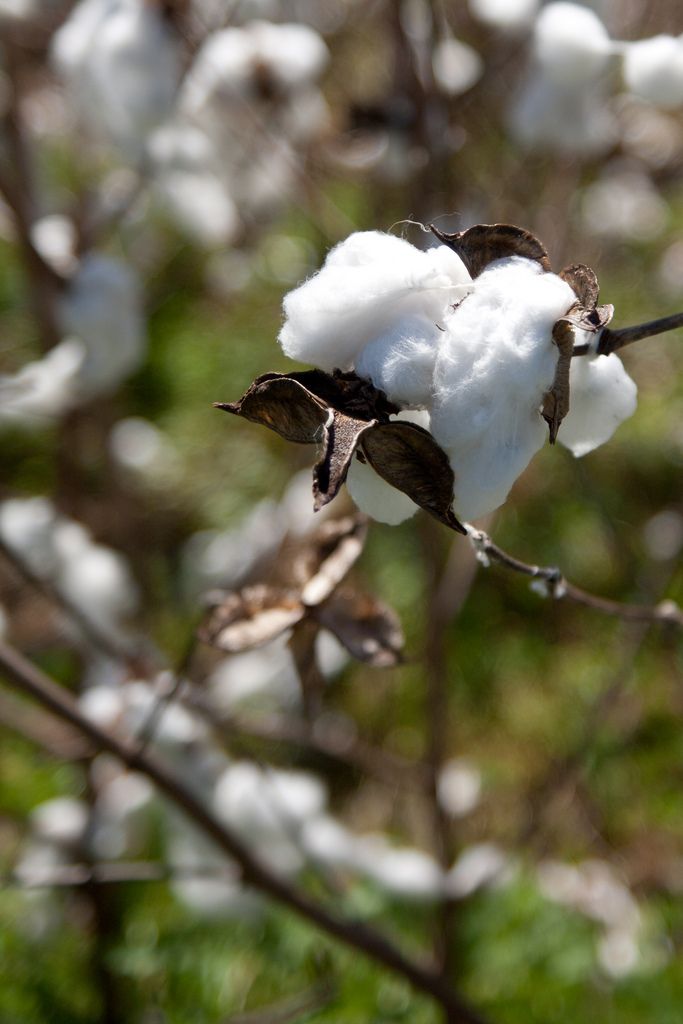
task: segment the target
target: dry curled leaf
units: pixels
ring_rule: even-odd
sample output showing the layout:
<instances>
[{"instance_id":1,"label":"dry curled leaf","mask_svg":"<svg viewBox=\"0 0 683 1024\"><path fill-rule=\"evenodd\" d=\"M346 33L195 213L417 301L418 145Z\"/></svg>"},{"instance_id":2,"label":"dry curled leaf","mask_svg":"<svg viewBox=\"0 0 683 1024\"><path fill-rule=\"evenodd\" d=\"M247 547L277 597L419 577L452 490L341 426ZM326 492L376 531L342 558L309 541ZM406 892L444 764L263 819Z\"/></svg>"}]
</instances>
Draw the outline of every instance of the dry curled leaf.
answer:
<instances>
[{"instance_id":1,"label":"dry curled leaf","mask_svg":"<svg viewBox=\"0 0 683 1024\"><path fill-rule=\"evenodd\" d=\"M265 645L299 622L304 617L305 609L296 592L259 584L225 594L222 600L211 611L206 621L198 631L198 637L202 641L229 653L237 653Z\"/></svg>"},{"instance_id":2,"label":"dry curled leaf","mask_svg":"<svg viewBox=\"0 0 683 1024\"><path fill-rule=\"evenodd\" d=\"M316 621L323 627L332 632L353 657L376 667L390 667L400 663L404 639L399 619L391 608L372 596L348 590L339 590L327 601L315 610Z\"/></svg>"},{"instance_id":3,"label":"dry curled leaf","mask_svg":"<svg viewBox=\"0 0 683 1024\"><path fill-rule=\"evenodd\" d=\"M451 234L440 231L433 223L428 227L440 241L455 251L465 265L472 278L476 278L491 261L512 256L518 256L538 261L546 272L550 269L548 254L541 242L532 234L526 230L510 224L475 225L463 231Z\"/></svg>"},{"instance_id":4,"label":"dry curled leaf","mask_svg":"<svg viewBox=\"0 0 683 1024\"><path fill-rule=\"evenodd\" d=\"M409 421L396 421L374 426L363 434L361 440L362 452L374 470L387 482L409 496L414 502L449 527L463 533L464 529L455 516L452 508L454 484L454 476L447 456L427 430Z\"/></svg>"},{"instance_id":5,"label":"dry curled leaf","mask_svg":"<svg viewBox=\"0 0 683 1024\"><path fill-rule=\"evenodd\" d=\"M215 407L268 427L287 440L299 443L313 443L321 438L328 415L325 404L297 381L284 375L266 374L256 379L242 398L237 403L215 403Z\"/></svg>"},{"instance_id":6,"label":"dry curled leaf","mask_svg":"<svg viewBox=\"0 0 683 1024\"><path fill-rule=\"evenodd\" d=\"M325 428L321 457L313 468L313 480L314 510L318 510L326 505L335 497L346 478L351 461L361 436L375 421L366 421L354 418L331 408Z\"/></svg>"},{"instance_id":7,"label":"dry curled leaf","mask_svg":"<svg viewBox=\"0 0 683 1024\"><path fill-rule=\"evenodd\" d=\"M311 607L319 604L326 600L348 573L362 552L367 535L367 522L361 517L350 516L326 523L316 532L293 566L293 574L302 584L300 599L304 605Z\"/></svg>"}]
</instances>

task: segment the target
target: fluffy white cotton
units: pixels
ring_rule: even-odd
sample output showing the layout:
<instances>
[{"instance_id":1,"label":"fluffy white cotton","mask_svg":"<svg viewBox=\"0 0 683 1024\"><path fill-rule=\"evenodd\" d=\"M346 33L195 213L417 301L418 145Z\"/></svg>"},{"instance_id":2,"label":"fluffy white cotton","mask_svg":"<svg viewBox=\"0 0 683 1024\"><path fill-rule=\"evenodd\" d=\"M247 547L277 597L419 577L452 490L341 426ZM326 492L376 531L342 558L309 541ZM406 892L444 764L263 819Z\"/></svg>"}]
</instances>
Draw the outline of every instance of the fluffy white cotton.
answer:
<instances>
[{"instance_id":1,"label":"fluffy white cotton","mask_svg":"<svg viewBox=\"0 0 683 1024\"><path fill-rule=\"evenodd\" d=\"M71 338L61 342L40 359L30 363L13 375L0 376L0 425L4 422L25 427L42 426L65 413L75 405L80 393L79 380L86 354L85 348L79 339Z\"/></svg>"},{"instance_id":2,"label":"fluffy white cotton","mask_svg":"<svg viewBox=\"0 0 683 1024\"><path fill-rule=\"evenodd\" d=\"M57 68L71 90L74 102L91 129L123 149L127 155L137 158L141 155L148 133L170 114L180 76L180 62L176 42L159 6L137 0L81 0L53 38L52 53Z\"/></svg>"},{"instance_id":3,"label":"fluffy white cotton","mask_svg":"<svg viewBox=\"0 0 683 1024\"><path fill-rule=\"evenodd\" d=\"M446 890L449 896L460 899L466 898L481 888L504 880L510 874L511 864L509 856L493 843L480 843L464 849L448 873L446 879Z\"/></svg>"},{"instance_id":4,"label":"fluffy white cotton","mask_svg":"<svg viewBox=\"0 0 683 1024\"><path fill-rule=\"evenodd\" d=\"M586 230L592 235L640 241L650 241L660 236L667 226L670 216L669 206L651 181L650 177L635 169L608 171L599 179L586 187L581 200L581 214Z\"/></svg>"},{"instance_id":5,"label":"fluffy white cotton","mask_svg":"<svg viewBox=\"0 0 683 1024\"><path fill-rule=\"evenodd\" d=\"M466 520L483 515L502 505L512 485L547 438L547 428L539 412L544 394L553 382L558 352L552 341L552 327L577 299L567 283L553 274L543 273L536 262L513 256L490 264L478 278L474 290L446 320L447 329L436 361L431 427L434 437L449 454L455 475L455 514Z\"/></svg>"},{"instance_id":6,"label":"fluffy white cotton","mask_svg":"<svg viewBox=\"0 0 683 1024\"><path fill-rule=\"evenodd\" d=\"M348 370L366 346L385 332L395 329L397 319L408 316L419 316L441 322L449 305L458 301L471 288L471 280L463 263L453 251L443 244L423 252L397 236L371 231L355 233L332 250L319 272L284 298L285 322L278 338L283 350L290 357L330 371L337 367Z\"/></svg>"},{"instance_id":7,"label":"fluffy white cotton","mask_svg":"<svg viewBox=\"0 0 683 1024\"><path fill-rule=\"evenodd\" d=\"M63 274L71 274L76 266L77 231L74 221L69 217L58 214L51 214L38 219L31 226L30 234L33 244L44 259L59 272Z\"/></svg>"},{"instance_id":8,"label":"fluffy white cotton","mask_svg":"<svg viewBox=\"0 0 683 1024\"><path fill-rule=\"evenodd\" d=\"M534 27L534 52L536 59L548 77L560 83L585 85L587 81L594 79L604 70L611 55L614 51L614 47L603 24L594 12L584 6L568 2L557 2L549 4L541 10Z\"/></svg>"},{"instance_id":9,"label":"fluffy white cotton","mask_svg":"<svg viewBox=\"0 0 683 1024\"><path fill-rule=\"evenodd\" d=\"M26 499L8 499L0 504L0 536L7 546L38 575L47 576L55 570L57 559L54 543L54 530L56 519L56 511L49 499L38 497Z\"/></svg>"},{"instance_id":10,"label":"fluffy white cotton","mask_svg":"<svg viewBox=\"0 0 683 1024\"><path fill-rule=\"evenodd\" d=\"M329 58L328 50L321 36L308 26L300 24L275 24L263 21L254 21L242 27L224 29L214 33L204 42L197 55L184 85L180 105L184 112L197 114L210 103L237 97L245 99L257 98L259 94L259 82L286 92L308 85L319 77Z\"/></svg>"},{"instance_id":11,"label":"fluffy white cotton","mask_svg":"<svg viewBox=\"0 0 683 1024\"><path fill-rule=\"evenodd\" d=\"M602 81L592 82L588 89L582 81L574 83L558 82L544 69L537 68L528 77L521 91L512 105L508 120L511 134L522 145L532 148L555 150L575 158L579 155L583 158L600 155L608 151L618 139L616 118L609 106L605 86Z\"/></svg>"},{"instance_id":12,"label":"fluffy white cotton","mask_svg":"<svg viewBox=\"0 0 683 1024\"><path fill-rule=\"evenodd\" d=\"M439 802L444 811L453 817L460 817L466 815L476 808L479 802L482 784L480 772L468 762L462 759L453 759L445 763L439 774L437 785L437 794Z\"/></svg>"},{"instance_id":13,"label":"fluffy white cotton","mask_svg":"<svg viewBox=\"0 0 683 1024\"><path fill-rule=\"evenodd\" d=\"M108 548L93 543L87 532L76 523L65 523L58 526L54 542L63 561L56 581L64 594L92 621L106 627L117 623L134 612L138 603L138 592L126 562L118 553ZM81 532L83 536L76 540L66 536L75 530Z\"/></svg>"},{"instance_id":14,"label":"fluffy white cotton","mask_svg":"<svg viewBox=\"0 0 683 1024\"><path fill-rule=\"evenodd\" d=\"M400 898L415 900L430 900L438 897L443 888L443 872L435 860L426 853L417 849L392 847L382 835L363 837L357 841L354 858L356 867L383 889Z\"/></svg>"},{"instance_id":15,"label":"fluffy white cotton","mask_svg":"<svg viewBox=\"0 0 683 1024\"><path fill-rule=\"evenodd\" d=\"M578 457L586 454L608 440L620 424L635 412L637 401L637 387L626 371L619 357L615 353L607 356L579 357L572 360L570 379L570 411L562 423L558 435L558 440Z\"/></svg>"},{"instance_id":16,"label":"fluffy white cotton","mask_svg":"<svg viewBox=\"0 0 683 1024\"><path fill-rule=\"evenodd\" d=\"M362 463L354 457L349 468L346 483L350 495L359 509L377 521L392 525L397 525L409 518L417 512L418 507L406 494L392 486L376 473L368 463ZM425 410L401 412L391 420L404 420L415 423L428 430L430 426L430 416Z\"/></svg>"},{"instance_id":17,"label":"fluffy white cotton","mask_svg":"<svg viewBox=\"0 0 683 1024\"><path fill-rule=\"evenodd\" d=\"M367 464L354 459L349 468L346 482L349 493L357 507L376 521L392 525L397 525L414 515L419 508L409 497L386 482Z\"/></svg>"},{"instance_id":18,"label":"fluffy white cotton","mask_svg":"<svg viewBox=\"0 0 683 1024\"><path fill-rule=\"evenodd\" d=\"M440 41L434 47L432 57L432 67L435 80L439 87L449 95L458 96L470 89L480 78L484 69L483 61L479 54L470 46L455 38L448 38Z\"/></svg>"},{"instance_id":19,"label":"fluffy white cotton","mask_svg":"<svg viewBox=\"0 0 683 1024\"><path fill-rule=\"evenodd\" d=\"M79 373L79 387L82 397L90 397L111 390L139 367L145 355L146 343L140 286L135 274L122 262L111 257L89 252L83 259L60 304L59 312L60 324L65 335L78 337L85 347L85 357Z\"/></svg>"},{"instance_id":20,"label":"fluffy white cotton","mask_svg":"<svg viewBox=\"0 0 683 1024\"><path fill-rule=\"evenodd\" d=\"M431 399L435 360L443 331L433 321L422 315L410 315L398 320L365 347L355 361L355 370L359 375L372 381L375 387L383 391L393 402L407 408L425 407Z\"/></svg>"},{"instance_id":21,"label":"fluffy white cotton","mask_svg":"<svg viewBox=\"0 0 683 1024\"><path fill-rule=\"evenodd\" d=\"M57 797L39 805L31 812L30 823L34 836L59 847L72 846L83 841L88 822L88 809L83 801L68 797Z\"/></svg>"},{"instance_id":22,"label":"fluffy white cotton","mask_svg":"<svg viewBox=\"0 0 683 1024\"><path fill-rule=\"evenodd\" d=\"M225 245L234 238L242 222L226 183L217 172L219 158L212 142L203 130L181 120L177 120L164 126L154 133L149 142L148 153L153 169L154 190L178 226L200 244L211 246Z\"/></svg>"},{"instance_id":23,"label":"fluffy white cotton","mask_svg":"<svg viewBox=\"0 0 683 1024\"><path fill-rule=\"evenodd\" d=\"M530 25L538 9L540 0L469 0L469 7L472 14L478 20L495 28L505 31L513 31Z\"/></svg>"},{"instance_id":24,"label":"fluffy white cotton","mask_svg":"<svg viewBox=\"0 0 683 1024\"><path fill-rule=\"evenodd\" d=\"M683 104L683 37L676 38L666 35L660 35L653 38L637 42L624 44L623 57L623 72L626 85L631 92L654 105L668 109L672 109Z\"/></svg>"}]
</instances>

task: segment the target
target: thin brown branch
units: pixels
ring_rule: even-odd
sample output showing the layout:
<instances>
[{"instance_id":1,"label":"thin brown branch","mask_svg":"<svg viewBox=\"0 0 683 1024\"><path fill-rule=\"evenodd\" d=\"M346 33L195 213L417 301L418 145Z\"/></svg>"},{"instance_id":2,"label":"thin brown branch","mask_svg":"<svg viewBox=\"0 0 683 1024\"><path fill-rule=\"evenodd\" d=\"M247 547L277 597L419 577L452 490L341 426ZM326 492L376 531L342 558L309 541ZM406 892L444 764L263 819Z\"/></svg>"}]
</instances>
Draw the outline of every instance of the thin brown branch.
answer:
<instances>
[{"instance_id":1,"label":"thin brown branch","mask_svg":"<svg viewBox=\"0 0 683 1024\"><path fill-rule=\"evenodd\" d=\"M133 770L143 772L163 794L210 837L222 851L239 864L245 884L252 886L334 938L406 979L418 991L434 999L456 1021L466 1024L484 1024L484 1018L458 995L433 968L412 960L380 933L360 922L343 918L267 868L231 830L219 821L184 782L148 753L141 753L134 745L107 732L84 716L72 696L5 642L0 640L0 669L7 680L65 721L74 726L99 749L108 751Z\"/></svg>"},{"instance_id":2,"label":"thin brown branch","mask_svg":"<svg viewBox=\"0 0 683 1024\"><path fill-rule=\"evenodd\" d=\"M485 532L466 523L468 536L481 563L485 565L494 562L512 571L540 581L547 596L560 600L570 601L598 612L634 622L660 623L683 627L683 612L674 601L666 599L655 605L645 605L631 604L612 600L595 595L572 584L557 567L541 566L523 562L498 547Z\"/></svg>"},{"instance_id":3,"label":"thin brown branch","mask_svg":"<svg viewBox=\"0 0 683 1024\"><path fill-rule=\"evenodd\" d=\"M121 662L129 666L132 671L145 673L151 668L149 652L143 651L139 645L130 643L109 631L104 629L93 620L53 583L37 574L13 548L0 537L0 555L10 564L23 580L44 597L68 618L80 631L93 648L117 662Z\"/></svg>"},{"instance_id":4,"label":"thin brown branch","mask_svg":"<svg viewBox=\"0 0 683 1024\"><path fill-rule=\"evenodd\" d=\"M605 355L619 350L638 341L683 327L683 311L669 316L629 327L619 328L605 328L601 331L596 351L600 355ZM593 346L586 344L574 346L572 357L587 355L594 351Z\"/></svg>"},{"instance_id":5,"label":"thin brown branch","mask_svg":"<svg viewBox=\"0 0 683 1024\"><path fill-rule=\"evenodd\" d=\"M605 328L602 332L598 346L598 354L609 354L640 340L673 330L683 326L683 312L631 327L615 329Z\"/></svg>"}]
</instances>

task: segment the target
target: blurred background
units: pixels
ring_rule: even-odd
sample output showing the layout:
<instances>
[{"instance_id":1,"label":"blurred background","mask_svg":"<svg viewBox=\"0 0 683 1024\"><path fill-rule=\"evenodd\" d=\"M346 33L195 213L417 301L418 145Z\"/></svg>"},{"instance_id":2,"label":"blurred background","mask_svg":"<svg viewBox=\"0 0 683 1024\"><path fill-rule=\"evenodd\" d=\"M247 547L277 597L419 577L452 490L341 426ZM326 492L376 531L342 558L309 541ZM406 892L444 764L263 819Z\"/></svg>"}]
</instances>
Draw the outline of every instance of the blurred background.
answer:
<instances>
[{"instance_id":1,"label":"blurred background","mask_svg":"<svg viewBox=\"0 0 683 1024\"><path fill-rule=\"evenodd\" d=\"M318 623L308 624L305 657L286 633L261 646L225 653L195 640L208 593L273 580L284 551L307 551L316 528L309 485L313 451L211 408L237 399L257 374L291 368L276 343L283 295L320 266L329 248L355 230L387 230L407 218L456 232L480 221L517 223L541 237L556 269L574 261L593 265L620 327L683 309L683 13L677 0L598 0L590 4L499 0L0 0L0 634L77 697L84 715L164 757L222 819L278 873L337 911L377 926L415 957L429 957L491 1024L680 1021L683 1003L683 763L681 647L676 628L628 622L538 594L524 578L478 564L468 542L422 514L396 528L373 523L347 584L390 624L394 643L359 657ZM3 686L0 690L0 1021L73 1024L437 1021L440 1009L401 978L332 941L241 882L239 872L140 775L89 748L47 714ZM486 528L502 547L528 562L560 566L572 582L605 598L650 605L683 598L683 353L679 332L635 344L623 358L639 389L639 409L607 445L579 461L561 447L543 449ZM423 246L421 229L400 223L392 230ZM354 510L342 493L327 517Z\"/></svg>"}]
</instances>

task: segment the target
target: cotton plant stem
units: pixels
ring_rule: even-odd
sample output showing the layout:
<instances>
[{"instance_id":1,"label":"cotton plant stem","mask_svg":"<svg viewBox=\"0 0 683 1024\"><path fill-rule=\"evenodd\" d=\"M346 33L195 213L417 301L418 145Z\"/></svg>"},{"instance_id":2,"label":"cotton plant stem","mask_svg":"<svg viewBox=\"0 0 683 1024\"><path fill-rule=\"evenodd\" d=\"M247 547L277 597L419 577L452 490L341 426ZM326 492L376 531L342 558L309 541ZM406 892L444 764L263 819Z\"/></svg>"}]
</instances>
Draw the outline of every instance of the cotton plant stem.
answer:
<instances>
[{"instance_id":1,"label":"cotton plant stem","mask_svg":"<svg viewBox=\"0 0 683 1024\"><path fill-rule=\"evenodd\" d=\"M544 584L547 596L560 600L570 601L598 612L634 622L644 622L668 624L679 628L683 628L683 612L674 601L666 599L655 605L630 604L611 600L595 595L576 586L566 579L559 568L526 563L509 554L495 544L484 531L466 524L467 533L481 563L487 566L494 562L511 571L527 576Z\"/></svg>"},{"instance_id":2,"label":"cotton plant stem","mask_svg":"<svg viewBox=\"0 0 683 1024\"><path fill-rule=\"evenodd\" d=\"M449 1019L460 1024L485 1024L485 1019L446 983L435 969L408 958L383 935L361 922L345 919L309 897L306 893L268 869L231 830L219 821L184 782L148 753L139 751L134 745L107 732L83 715L73 697L8 644L0 639L0 672L13 686L34 699L58 717L73 726L99 749L110 752L132 770L142 773L228 856L239 864L244 882L286 907L324 932L406 979L418 991L432 998L450 1015Z\"/></svg>"},{"instance_id":3,"label":"cotton plant stem","mask_svg":"<svg viewBox=\"0 0 683 1024\"><path fill-rule=\"evenodd\" d=\"M663 318L624 328L612 328L606 327L601 331L597 347L597 354L605 355L610 354L641 340L683 327L683 311ZM585 344L574 346L573 356L576 357L590 354L594 350L592 346Z\"/></svg>"},{"instance_id":4,"label":"cotton plant stem","mask_svg":"<svg viewBox=\"0 0 683 1024\"><path fill-rule=\"evenodd\" d=\"M80 631L91 646L105 656L117 662L127 665L132 671L145 673L151 668L149 652L143 651L140 645L128 642L99 625L53 583L37 574L13 548L0 537L0 554L28 584L43 596L69 619Z\"/></svg>"}]
</instances>

